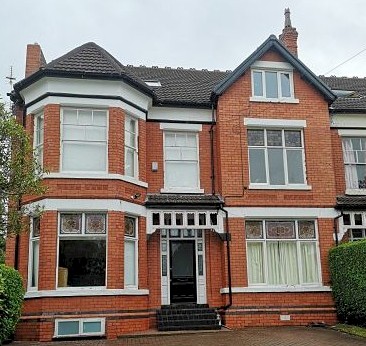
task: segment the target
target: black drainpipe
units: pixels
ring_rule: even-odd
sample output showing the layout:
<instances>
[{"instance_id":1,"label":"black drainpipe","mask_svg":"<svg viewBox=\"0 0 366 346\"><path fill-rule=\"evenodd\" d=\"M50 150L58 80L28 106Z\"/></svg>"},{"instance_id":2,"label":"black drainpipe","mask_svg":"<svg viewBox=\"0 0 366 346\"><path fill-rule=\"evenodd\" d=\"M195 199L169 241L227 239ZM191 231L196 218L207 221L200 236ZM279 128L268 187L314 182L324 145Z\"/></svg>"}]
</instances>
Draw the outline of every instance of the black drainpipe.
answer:
<instances>
[{"instance_id":1,"label":"black drainpipe","mask_svg":"<svg viewBox=\"0 0 366 346\"><path fill-rule=\"evenodd\" d=\"M336 216L333 221L334 223L334 227L335 243L337 247L339 244L338 234L337 229L338 231L337 224L337 220L342 217L343 217L344 213L343 215L343 211L341 208L340 215Z\"/></svg>"},{"instance_id":2,"label":"black drainpipe","mask_svg":"<svg viewBox=\"0 0 366 346\"><path fill-rule=\"evenodd\" d=\"M229 296L229 302L228 304L221 307L222 308L219 309L224 311L231 307L233 302L232 295L232 286L231 265L230 244L231 239L231 235L229 230L229 226L228 211L221 206L220 205L219 210L222 210L225 214L225 226L226 230L225 235L226 235L226 239L227 261L228 282Z\"/></svg>"},{"instance_id":3,"label":"black drainpipe","mask_svg":"<svg viewBox=\"0 0 366 346\"><path fill-rule=\"evenodd\" d=\"M215 171L214 152L214 137L213 128L215 124L214 109L214 105L212 102L212 123L209 131L210 135L211 156L211 187L212 195L215 195Z\"/></svg>"}]
</instances>

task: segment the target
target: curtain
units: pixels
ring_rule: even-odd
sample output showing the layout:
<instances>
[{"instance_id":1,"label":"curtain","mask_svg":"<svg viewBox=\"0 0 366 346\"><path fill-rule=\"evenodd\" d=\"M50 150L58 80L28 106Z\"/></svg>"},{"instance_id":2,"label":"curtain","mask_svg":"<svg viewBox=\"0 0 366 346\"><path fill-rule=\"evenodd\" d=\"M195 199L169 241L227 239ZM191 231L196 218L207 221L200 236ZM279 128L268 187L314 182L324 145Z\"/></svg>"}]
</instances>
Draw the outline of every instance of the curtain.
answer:
<instances>
[{"instance_id":1,"label":"curtain","mask_svg":"<svg viewBox=\"0 0 366 346\"><path fill-rule=\"evenodd\" d=\"M316 252L316 244L313 242L302 242L300 245L301 250L302 266L302 279L303 283L319 283L318 272Z\"/></svg>"},{"instance_id":2,"label":"curtain","mask_svg":"<svg viewBox=\"0 0 366 346\"><path fill-rule=\"evenodd\" d=\"M358 189L358 184L357 169L356 162L355 153L352 149L351 141L348 139L344 139L343 142L343 148L345 167L346 184L348 188L354 189Z\"/></svg>"},{"instance_id":3,"label":"curtain","mask_svg":"<svg viewBox=\"0 0 366 346\"><path fill-rule=\"evenodd\" d=\"M263 257L263 243L255 242L247 242L248 260L248 278L249 284L257 284L264 283Z\"/></svg>"},{"instance_id":4,"label":"curtain","mask_svg":"<svg viewBox=\"0 0 366 346\"><path fill-rule=\"evenodd\" d=\"M276 242L268 242L267 245L268 284L277 285L294 285L299 283L297 257L297 251L295 242L280 241Z\"/></svg>"}]
</instances>

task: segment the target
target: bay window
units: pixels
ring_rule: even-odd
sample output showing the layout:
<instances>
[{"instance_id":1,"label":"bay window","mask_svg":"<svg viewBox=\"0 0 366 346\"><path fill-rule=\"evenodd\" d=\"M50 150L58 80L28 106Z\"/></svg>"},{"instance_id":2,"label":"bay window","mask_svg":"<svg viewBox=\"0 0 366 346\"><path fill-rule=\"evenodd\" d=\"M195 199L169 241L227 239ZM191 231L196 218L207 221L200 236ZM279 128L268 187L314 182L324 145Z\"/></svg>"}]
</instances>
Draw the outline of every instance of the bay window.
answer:
<instances>
[{"instance_id":1,"label":"bay window","mask_svg":"<svg viewBox=\"0 0 366 346\"><path fill-rule=\"evenodd\" d=\"M342 218L344 230L345 233L348 232L349 239L352 241L362 240L366 239L366 212L362 211L358 211L356 212L346 212L344 213Z\"/></svg>"},{"instance_id":2,"label":"bay window","mask_svg":"<svg viewBox=\"0 0 366 346\"><path fill-rule=\"evenodd\" d=\"M170 190L179 190L194 191L199 189L199 172L198 149L198 136L196 133L182 132L165 132L164 137L165 179L165 189Z\"/></svg>"},{"instance_id":3,"label":"bay window","mask_svg":"<svg viewBox=\"0 0 366 346\"><path fill-rule=\"evenodd\" d=\"M245 224L245 228L247 244L247 254L248 284L254 286L258 285L279 286L320 285L319 260L316 225L315 220L248 220Z\"/></svg>"},{"instance_id":4,"label":"bay window","mask_svg":"<svg viewBox=\"0 0 366 346\"><path fill-rule=\"evenodd\" d=\"M366 137L345 137L342 141L344 163L345 169L346 187L349 189L366 189Z\"/></svg>"},{"instance_id":5,"label":"bay window","mask_svg":"<svg viewBox=\"0 0 366 346\"><path fill-rule=\"evenodd\" d=\"M247 133L248 139L249 159L250 181L250 185L269 186L293 186L305 184L305 174L304 153L303 134L301 130L295 129L280 129L275 128L271 129L248 129Z\"/></svg>"},{"instance_id":6,"label":"bay window","mask_svg":"<svg viewBox=\"0 0 366 346\"><path fill-rule=\"evenodd\" d=\"M125 226L124 249L124 288L137 288L138 284L138 269L137 250L138 240L137 223L137 219L133 217L127 216L125 218Z\"/></svg>"},{"instance_id":7,"label":"bay window","mask_svg":"<svg viewBox=\"0 0 366 346\"><path fill-rule=\"evenodd\" d=\"M65 108L62 111L62 130L61 134L62 150L62 171L71 172L77 171L82 172L106 172L107 168L107 111L103 110L77 109Z\"/></svg>"},{"instance_id":8,"label":"bay window","mask_svg":"<svg viewBox=\"0 0 366 346\"><path fill-rule=\"evenodd\" d=\"M59 218L58 259L58 287L65 287L106 286L106 235L107 231L106 220L106 214L102 213L60 213Z\"/></svg>"}]
</instances>

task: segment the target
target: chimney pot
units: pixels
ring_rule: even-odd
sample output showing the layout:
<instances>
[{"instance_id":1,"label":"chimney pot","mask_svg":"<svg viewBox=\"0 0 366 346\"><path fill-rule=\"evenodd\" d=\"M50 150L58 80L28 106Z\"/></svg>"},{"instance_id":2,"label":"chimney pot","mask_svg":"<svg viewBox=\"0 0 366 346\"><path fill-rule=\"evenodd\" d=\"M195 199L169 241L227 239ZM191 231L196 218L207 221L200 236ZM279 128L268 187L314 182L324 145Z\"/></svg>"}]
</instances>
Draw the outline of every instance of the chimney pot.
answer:
<instances>
[{"instance_id":1,"label":"chimney pot","mask_svg":"<svg viewBox=\"0 0 366 346\"><path fill-rule=\"evenodd\" d=\"M298 33L296 30L296 28L292 27L290 15L290 9L286 8L284 12L285 17L285 21L283 30L281 35L279 35L279 39L286 47L290 52L296 56L298 55L298 48L297 43Z\"/></svg>"}]
</instances>

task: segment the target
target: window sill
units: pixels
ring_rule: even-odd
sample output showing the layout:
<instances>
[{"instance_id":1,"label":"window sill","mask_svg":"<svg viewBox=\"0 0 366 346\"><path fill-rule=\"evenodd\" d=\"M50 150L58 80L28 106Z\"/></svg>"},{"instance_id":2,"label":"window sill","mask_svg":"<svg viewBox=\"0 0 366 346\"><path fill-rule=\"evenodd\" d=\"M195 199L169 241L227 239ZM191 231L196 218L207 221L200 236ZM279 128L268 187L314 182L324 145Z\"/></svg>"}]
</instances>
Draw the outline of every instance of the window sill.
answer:
<instances>
[{"instance_id":1,"label":"window sill","mask_svg":"<svg viewBox=\"0 0 366 346\"><path fill-rule=\"evenodd\" d=\"M348 195L366 195L366 189L346 189L345 194Z\"/></svg>"},{"instance_id":2,"label":"window sill","mask_svg":"<svg viewBox=\"0 0 366 346\"><path fill-rule=\"evenodd\" d=\"M251 102L257 102L282 103L288 103L297 104L299 103L299 99L291 98L281 98L275 99L260 97L253 96L249 98Z\"/></svg>"},{"instance_id":3,"label":"window sill","mask_svg":"<svg viewBox=\"0 0 366 346\"><path fill-rule=\"evenodd\" d=\"M55 290L51 290L29 291L25 293L25 299L45 297L59 297L82 296L113 296L122 295L124 296L149 295L149 289L116 289L96 288L90 287L92 288L60 288Z\"/></svg>"},{"instance_id":4,"label":"window sill","mask_svg":"<svg viewBox=\"0 0 366 346\"><path fill-rule=\"evenodd\" d=\"M249 187L249 189L258 190L310 190L312 189L311 185L302 184L296 185L270 185L254 184L250 184Z\"/></svg>"},{"instance_id":5,"label":"window sill","mask_svg":"<svg viewBox=\"0 0 366 346\"><path fill-rule=\"evenodd\" d=\"M204 193L204 189L194 188L196 189L180 188L163 188L159 191L162 193L174 193L191 194L202 194Z\"/></svg>"},{"instance_id":6,"label":"window sill","mask_svg":"<svg viewBox=\"0 0 366 346\"><path fill-rule=\"evenodd\" d=\"M98 179L115 180L119 180L134 184L143 187L148 188L148 183L139 180L128 176L118 174L98 173L93 173L87 172L83 173L77 172L72 173L70 172L61 172L59 173L53 173L43 174L43 179L55 179L59 178L64 179Z\"/></svg>"},{"instance_id":7,"label":"window sill","mask_svg":"<svg viewBox=\"0 0 366 346\"><path fill-rule=\"evenodd\" d=\"M274 293L279 292L277 293L288 292L331 292L331 288L328 286L322 286L318 285L316 286L300 286L290 287L292 286L286 287L261 286L239 287L232 287L232 293ZM220 291L221 294L225 294L229 293L229 289L227 288L221 288Z\"/></svg>"}]
</instances>

